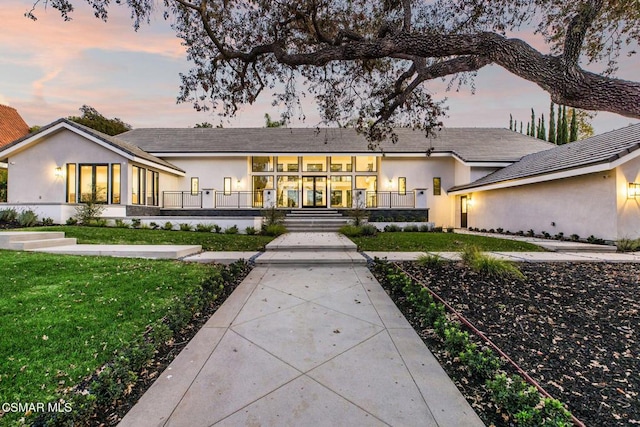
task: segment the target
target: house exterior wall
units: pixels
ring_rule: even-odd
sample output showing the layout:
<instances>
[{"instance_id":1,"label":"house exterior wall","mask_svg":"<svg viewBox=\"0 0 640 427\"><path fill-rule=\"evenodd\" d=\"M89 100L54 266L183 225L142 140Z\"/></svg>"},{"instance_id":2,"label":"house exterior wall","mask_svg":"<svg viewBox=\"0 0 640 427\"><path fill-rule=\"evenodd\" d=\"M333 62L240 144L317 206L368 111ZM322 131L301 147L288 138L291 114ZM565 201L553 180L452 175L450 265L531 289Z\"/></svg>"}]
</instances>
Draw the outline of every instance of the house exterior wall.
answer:
<instances>
[{"instance_id":1,"label":"house exterior wall","mask_svg":"<svg viewBox=\"0 0 640 427\"><path fill-rule=\"evenodd\" d=\"M66 163L82 164L93 163L108 164L119 163L126 169L127 159L80 136L68 130L63 130L52 135L46 137L26 150L17 153L9 158L9 174L7 192L7 203L64 203L66 198ZM62 167L62 176L55 176L56 167ZM127 188L124 181L122 185L123 190Z\"/></svg>"},{"instance_id":2,"label":"house exterior wall","mask_svg":"<svg viewBox=\"0 0 640 427\"><path fill-rule=\"evenodd\" d=\"M625 238L634 239L640 238L640 197L634 198L628 198L628 187L629 183L640 183L640 154L635 157L617 168L616 169L617 222L617 233L619 239Z\"/></svg>"},{"instance_id":3,"label":"house exterior wall","mask_svg":"<svg viewBox=\"0 0 640 427\"><path fill-rule=\"evenodd\" d=\"M163 157L163 159L184 170L186 173L184 177L178 177L167 190L190 191L191 187L191 178L195 177L199 179L199 183L200 189L212 189L222 191L224 188L224 177L232 177L232 191L251 191L251 183L249 179L249 161L247 156L221 157L208 156L191 158L183 157ZM240 179L240 183L239 188L236 180Z\"/></svg>"},{"instance_id":4,"label":"house exterior wall","mask_svg":"<svg viewBox=\"0 0 640 427\"><path fill-rule=\"evenodd\" d=\"M537 233L545 231L553 235L563 232L566 237L575 234L583 238L593 235L606 240L616 240L618 233L616 222L617 201L615 171L603 172L514 187L470 193L471 203L468 215L469 227L492 229L502 228L512 232L533 230ZM459 205L460 195L457 199Z\"/></svg>"}]
</instances>

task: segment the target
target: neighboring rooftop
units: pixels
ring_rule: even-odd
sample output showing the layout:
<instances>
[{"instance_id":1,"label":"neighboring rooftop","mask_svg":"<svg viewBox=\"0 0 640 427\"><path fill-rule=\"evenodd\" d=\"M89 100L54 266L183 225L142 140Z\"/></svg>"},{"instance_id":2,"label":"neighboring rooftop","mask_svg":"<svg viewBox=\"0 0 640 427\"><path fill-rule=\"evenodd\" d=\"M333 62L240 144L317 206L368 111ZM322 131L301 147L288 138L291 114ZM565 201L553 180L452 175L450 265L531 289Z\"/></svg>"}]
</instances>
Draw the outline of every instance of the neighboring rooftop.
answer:
<instances>
[{"instance_id":1,"label":"neighboring rooftop","mask_svg":"<svg viewBox=\"0 0 640 427\"><path fill-rule=\"evenodd\" d=\"M158 155L167 155L171 153L369 153L366 139L353 129L335 128L322 129L304 128L188 128L176 129L150 128L148 129L135 129L121 134L116 137L138 146L145 151ZM385 153L426 153L431 147L433 153L452 153L467 162L514 162L528 154L548 149L553 145L544 141L505 129L491 128L446 128L436 133L436 138L426 138L424 132L407 129L397 129L398 144L384 143L380 146Z\"/></svg>"},{"instance_id":2,"label":"neighboring rooftop","mask_svg":"<svg viewBox=\"0 0 640 427\"><path fill-rule=\"evenodd\" d=\"M15 108L0 104L0 147L1 147L28 134L29 134L29 127L19 114Z\"/></svg>"},{"instance_id":3,"label":"neighboring rooftop","mask_svg":"<svg viewBox=\"0 0 640 427\"><path fill-rule=\"evenodd\" d=\"M465 190L503 182L545 175L552 173L577 169L600 164L610 163L640 148L640 124L635 124L586 139L558 146L551 149L525 156L518 162L497 171L469 184L453 187L447 191Z\"/></svg>"}]
</instances>

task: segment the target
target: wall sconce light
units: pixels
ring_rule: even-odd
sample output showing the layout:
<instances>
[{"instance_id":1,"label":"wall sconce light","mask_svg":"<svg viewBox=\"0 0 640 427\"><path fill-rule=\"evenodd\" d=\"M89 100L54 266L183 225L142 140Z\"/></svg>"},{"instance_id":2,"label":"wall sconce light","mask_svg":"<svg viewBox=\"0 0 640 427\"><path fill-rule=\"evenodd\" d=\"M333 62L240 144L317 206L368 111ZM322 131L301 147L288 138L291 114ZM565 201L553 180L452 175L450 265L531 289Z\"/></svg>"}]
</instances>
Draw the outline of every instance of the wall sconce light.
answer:
<instances>
[{"instance_id":1,"label":"wall sconce light","mask_svg":"<svg viewBox=\"0 0 640 427\"><path fill-rule=\"evenodd\" d=\"M640 183L629 183L628 192L628 197L629 199L634 198L640 198Z\"/></svg>"},{"instance_id":2,"label":"wall sconce light","mask_svg":"<svg viewBox=\"0 0 640 427\"><path fill-rule=\"evenodd\" d=\"M61 177L63 176L62 167L56 167L54 173L56 178L57 177Z\"/></svg>"}]
</instances>

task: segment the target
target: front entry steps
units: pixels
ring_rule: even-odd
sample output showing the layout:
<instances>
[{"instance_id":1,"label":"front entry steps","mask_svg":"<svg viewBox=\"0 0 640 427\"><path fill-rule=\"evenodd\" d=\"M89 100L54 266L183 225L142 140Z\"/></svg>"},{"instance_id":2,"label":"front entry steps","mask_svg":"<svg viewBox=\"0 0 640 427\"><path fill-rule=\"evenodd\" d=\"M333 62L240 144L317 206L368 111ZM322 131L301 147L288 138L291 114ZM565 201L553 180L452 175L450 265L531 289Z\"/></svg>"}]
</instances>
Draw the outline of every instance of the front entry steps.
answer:
<instances>
[{"instance_id":1,"label":"front entry steps","mask_svg":"<svg viewBox=\"0 0 640 427\"><path fill-rule=\"evenodd\" d=\"M322 265L366 265L366 259L357 250L357 245L341 234L330 232L321 233L315 232L295 232L284 234L266 245L266 252L255 259L255 264L270 265L303 265L307 266Z\"/></svg>"},{"instance_id":2,"label":"front entry steps","mask_svg":"<svg viewBox=\"0 0 640 427\"><path fill-rule=\"evenodd\" d=\"M304 209L300 210L294 210L287 214L283 223L289 232L337 232L343 226L349 224L350 220L334 209Z\"/></svg>"},{"instance_id":3,"label":"front entry steps","mask_svg":"<svg viewBox=\"0 0 640 427\"><path fill-rule=\"evenodd\" d=\"M21 232L17 231L13 232L0 232L0 249L19 250L35 250L45 248L76 245L78 239L72 238L66 238L64 232Z\"/></svg>"}]
</instances>

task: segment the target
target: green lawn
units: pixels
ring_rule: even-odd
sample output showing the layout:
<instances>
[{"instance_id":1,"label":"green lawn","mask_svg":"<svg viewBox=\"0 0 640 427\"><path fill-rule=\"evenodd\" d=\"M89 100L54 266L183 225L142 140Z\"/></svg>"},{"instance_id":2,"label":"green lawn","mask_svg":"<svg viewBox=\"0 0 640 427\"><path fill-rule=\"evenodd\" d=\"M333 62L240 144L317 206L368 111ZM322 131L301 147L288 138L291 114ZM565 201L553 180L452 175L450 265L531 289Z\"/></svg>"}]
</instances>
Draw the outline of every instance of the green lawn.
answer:
<instances>
[{"instance_id":1,"label":"green lawn","mask_svg":"<svg viewBox=\"0 0 640 427\"><path fill-rule=\"evenodd\" d=\"M490 237L452 233L422 232L382 232L373 237L357 237L351 238L358 246L359 250L368 251L459 251L466 245L474 245L483 251L543 251L543 249L530 243Z\"/></svg>"},{"instance_id":2,"label":"green lawn","mask_svg":"<svg viewBox=\"0 0 640 427\"><path fill-rule=\"evenodd\" d=\"M24 229L30 231L62 231L66 233L66 237L77 238L79 244L169 244L192 245L201 245L204 251L255 251L262 250L267 243L271 241L274 237L262 236L254 236L242 234L219 234L208 232L155 230L147 229L132 229L109 227L56 226Z\"/></svg>"},{"instance_id":3,"label":"green lawn","mask_svg":"<svg viewBox=\"0 0 640 427\"><path fill-rule=\"evenodd\" d=\"M0 300L0 402L52 402L58 389L74 385L113 358L114 350L124 348L145 331L145 326L163 317L175 297L182 297L214 273L215 266L183 262L97 257L68 256L12 251L0 251L0 274L2 278Z\"/></svg>"}]
</instances>

